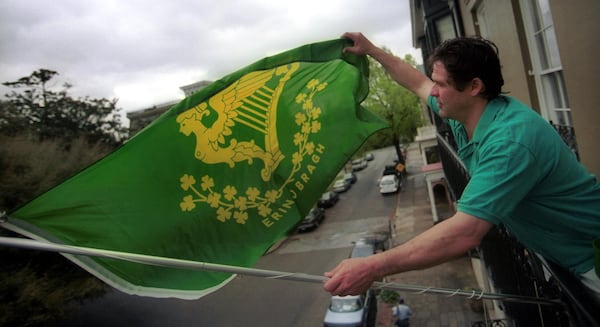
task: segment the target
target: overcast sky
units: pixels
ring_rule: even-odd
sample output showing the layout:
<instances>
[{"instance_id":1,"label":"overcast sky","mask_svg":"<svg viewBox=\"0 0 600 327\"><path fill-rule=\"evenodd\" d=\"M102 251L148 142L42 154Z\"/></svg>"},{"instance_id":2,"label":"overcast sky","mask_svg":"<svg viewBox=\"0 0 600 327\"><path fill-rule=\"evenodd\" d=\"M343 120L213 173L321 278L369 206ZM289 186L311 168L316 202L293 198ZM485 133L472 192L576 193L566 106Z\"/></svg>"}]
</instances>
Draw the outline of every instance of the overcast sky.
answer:
<instances>
[{"instance_id":1,"label":"overcast sky","mask_svg":"<svg viewBox=\"0 0 600 327\"><path fill-rule=\"evenodd\" d=\"M262 58L309 43L338 38L344 31L361 31L377 45L389 47L396 55L412 54L421 63L420 52L412 47L410 16L408 0L199 0L140 1L135 0L0 0L0 82L14 81L41 68L55 70L60 74L56 81L58 87L67 82L73 85L70 94L74 97L84 97L118 99L117 106L124 112L139 110L158 104L183 98L183 94L178 87L202 80L214 81ZM1 96L11 91L4 86L0 86Z\"/></svg>"}]
</instances>

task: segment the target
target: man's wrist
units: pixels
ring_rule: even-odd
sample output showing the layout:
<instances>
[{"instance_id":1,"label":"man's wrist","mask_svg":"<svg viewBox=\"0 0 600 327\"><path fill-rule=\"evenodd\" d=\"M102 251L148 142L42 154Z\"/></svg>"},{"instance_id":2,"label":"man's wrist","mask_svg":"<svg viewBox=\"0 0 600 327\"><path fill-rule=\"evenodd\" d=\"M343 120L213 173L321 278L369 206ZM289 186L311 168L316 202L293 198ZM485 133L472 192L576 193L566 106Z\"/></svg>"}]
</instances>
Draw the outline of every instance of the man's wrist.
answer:
<instances>
[{"instance_id":1,"label":"man's wrist","mask_svg":"<svg viewBox=\"0 0 600 327\"><path fill-rule=\"evenodd\" d=\"M378 281L383 280L384 277L391 274L388 259L386 254L387 253L383 252L378 254L370 256L371 261L370 266L371 272L373 279Z\"/></svg>"}]
</instances>

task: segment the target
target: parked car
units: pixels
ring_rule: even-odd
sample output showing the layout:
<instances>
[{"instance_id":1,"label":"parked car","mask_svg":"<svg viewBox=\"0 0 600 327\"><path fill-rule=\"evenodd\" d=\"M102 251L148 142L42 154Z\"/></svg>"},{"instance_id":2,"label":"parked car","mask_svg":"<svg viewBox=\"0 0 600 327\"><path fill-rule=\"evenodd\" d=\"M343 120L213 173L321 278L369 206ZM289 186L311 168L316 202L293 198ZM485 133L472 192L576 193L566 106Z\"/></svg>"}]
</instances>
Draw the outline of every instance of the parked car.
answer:
<instances>
[{"instance_id":1,"label":"parked car","mask_svg":"<svg viewBox=\"0 0 600 327\"><path fill-rule=\"evenodd\" d=\"M331 207L336 204L339 200L339 195L337 192L333 191L329 191L324 193L323 193L320 199L318 200L317 205L320 208L327 208Z\"/></svg>"},{"instance_id":2,"label":"parked car","mask_svg":"<svg viewBox=\"0 0 600 327\"><path fill-rule=\"evenodd\" d=\"M375 248L374 244L364 241L363 242L362 240L355 243L351 253L350 258L366 257L374 254L375 252Z\"/></svg>"},{"instance_id":3,"label":"parked car","mask_svg":"<svg viewBox=\"0 0 600 327\"><path fill-rule=\"evenodd\" d=\"M368 164L367 161L361 158L360 159L356 159L352 161L352 167L353 171L358 171L362 170L366 168Z\"/></svg>"},{"instance_id":4,"label":"parked car","mask_svg":"<svg viewBox=\"0 0 600 327\"><path fill-rule=\"evenodd\" d=\"M321 224L325 217L325 212L323 208L313 207L305 217L301 223L297 227L297 232L306 232L311 231L317 228Z\"/></svg>"},{"instance_id":5,"label":"parked car","mask_svg":"<svg viewBox=\"0 0 600 327\"><path fill-rule=\"evenodd\" d=\"M399 187L399 180L397 176L395 175L386 175L381 178L379 185L381 194L395 193L398 191Z\"/></svg>"},{"instance_id":6,"label":"parked car","mask_svg":"<svg viewBox=\"0 0 600 327\"><path fill-rule=\"evenodd\" d=\"M348 181L344 179L340 179L336 181L333 186L333 191L337 192L338 193L346 192L351 186L351 182Z\"/></svg>"},{"instance_id":7,"label":"parked car","mask_svg":"<svg viewBox=\"0 0 600 327\"><path fill-rule=\"evenodd\" d=\"M370 291L367 291L367 293L362 295L340 296L332 296L331 300L324 319L324 327L354 326L366 326L370 306L375 304L374 297Z\"/></svg>"},{"instance_id":8,"label":"parked car","mask_svg":"<svg viewBox=\"0 0 600 327\"><path fill-rule=\"evenodd\" d=\"M371 161L375 158L374 157L373 153L370 152L365 155L365 160L370 161Z\"/></svg>"},{"instance_id":9,"label":"parked car","mask_svg":"<svg viewBox=\"0 0 600 327\"><path fill-rule=\"evenodd\" d=\"M370 234L362 238L355 242L355 246L357 244L365 244L363 243L371 244L374 248L374 252L383 251L387 250L388 236L387 234L381 233L373 233L375 234Z\"/></svg>"},{"instance_id":10,"label":"parked car","mask_svg":"<svg viewBox=\"0 0 600 327\"><path fill-rule=\"evenodd\" d=\"M397 164L391 164L385 166L383 171L382 176L389 175L395 175L399 177L401 174L401 172L397 170Z\"/></svg>"},{"instance_id":11,"label":"parked car","mask_svg":"<svg viewBox=\"0 0 600 327\"><path fill-rule=\"evenodd\" d=\"M353 184L357 181L357 177L355 173L353 172L348 173L344 174L344 179L350 181L352 185Z\"/></svg>"}]
</instances>

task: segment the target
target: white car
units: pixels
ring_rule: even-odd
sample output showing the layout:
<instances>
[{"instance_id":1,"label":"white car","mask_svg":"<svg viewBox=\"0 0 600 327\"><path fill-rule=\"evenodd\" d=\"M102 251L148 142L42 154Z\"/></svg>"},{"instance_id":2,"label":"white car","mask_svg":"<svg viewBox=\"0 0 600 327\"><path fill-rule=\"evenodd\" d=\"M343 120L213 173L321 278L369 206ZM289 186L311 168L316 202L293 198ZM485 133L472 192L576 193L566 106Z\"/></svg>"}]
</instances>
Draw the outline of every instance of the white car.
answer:
<instances>
[{"instance_id":1,"label":"white car","mask_svg":"<svg viewBox=\"0 0 600 327\"><path fill-rule=\"evenodd\" d=\"M335 182L332 189L337 193L341 193L345 192L351 187L351 183L349 180L341 179Z\"/></svg>"},{"instance_id":2,"label":"white car","mask_svg":"<svg viewBox=\"0 0 600 327\"><path fill-rule=\"evenodd\" d=\"M384 175L379 182L380 192L382 194L394 193L398 191L399 187L399 180L397 176L395 175Z\"/></svg>"},{"instance_id":3,"label":"white car","mask_svg":"<svg viewBox=\"0 0 600 327\"><path fill-rule=\"evenodd\" d=\"M370 302L370 296L360 295L354 296L332 296L327 312L324 319L324 326L327 327L352 326L365 326L367 320Z\"/></svg>"},{"instance_id":4,"label":"white car","mask_svg":"<svg viewBox=\"0 0 600 327\"><path fill-rule=\"evenodd\" d=\"M356 159L352 161L352 167L353 171L359 171L364 169L368 166L368 162L365 160L361 158L362 159Z\"/></svg>"}]
</instances>

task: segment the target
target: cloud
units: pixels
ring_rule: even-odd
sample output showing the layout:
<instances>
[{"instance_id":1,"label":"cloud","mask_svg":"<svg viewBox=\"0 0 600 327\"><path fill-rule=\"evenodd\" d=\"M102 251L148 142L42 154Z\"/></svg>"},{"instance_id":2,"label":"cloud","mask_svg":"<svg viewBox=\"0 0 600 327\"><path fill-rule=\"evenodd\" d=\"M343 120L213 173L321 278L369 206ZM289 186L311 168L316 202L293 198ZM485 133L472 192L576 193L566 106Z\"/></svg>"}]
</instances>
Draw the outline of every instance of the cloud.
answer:
<instances>
[{"instance_id":1,"label":"cloud","mask_svg":"<svg viewBox=\"0 0 600 327\"><path fill-rule=\"evenodd\" d=\"M384 45L400 56L410 52L420 60L419 51L412 48L408 1L384 0L365 1L361 0L312 0L294 1L272 0L191 0L156 2L133 0L124 1L112 0L2 0L0 6L0 82L14 81L40 68L52 69L60 73L59 80L72 84L71 94L76 97L117 98L119 107L126 111L133 111L180 98L182 94L178 87L201 80L216 80L263 57L305 44L339 37L344 31L362 31L377 45ZM3 86L0 90L3 95L9 91Z\"/></svg>"}]
</instances>

